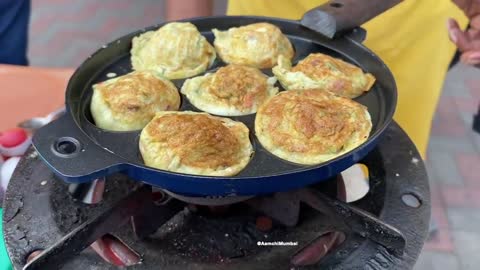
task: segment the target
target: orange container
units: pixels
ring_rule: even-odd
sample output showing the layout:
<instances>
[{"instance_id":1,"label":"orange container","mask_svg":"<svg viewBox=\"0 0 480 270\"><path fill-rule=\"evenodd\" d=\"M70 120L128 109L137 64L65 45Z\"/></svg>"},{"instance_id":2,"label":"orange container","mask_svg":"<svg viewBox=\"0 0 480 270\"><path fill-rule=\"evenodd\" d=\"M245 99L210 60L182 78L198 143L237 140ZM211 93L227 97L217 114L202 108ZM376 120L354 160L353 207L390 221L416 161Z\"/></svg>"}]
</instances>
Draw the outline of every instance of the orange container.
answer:
<instances>
[{"instance_id":1,"label":"orange container","mask_svg":"<svg viewBox=\"0 0 480 270\"><path fill-rule=\"evenodd\" d=\"M58 108L64 105L64 97L67 83L74 70L72 69L57 69L33 67L25 67L10 65L0 65L0 131L15 127L20 122L27 119L38 116L44 116Z\"/></svg>"}]
</instances>

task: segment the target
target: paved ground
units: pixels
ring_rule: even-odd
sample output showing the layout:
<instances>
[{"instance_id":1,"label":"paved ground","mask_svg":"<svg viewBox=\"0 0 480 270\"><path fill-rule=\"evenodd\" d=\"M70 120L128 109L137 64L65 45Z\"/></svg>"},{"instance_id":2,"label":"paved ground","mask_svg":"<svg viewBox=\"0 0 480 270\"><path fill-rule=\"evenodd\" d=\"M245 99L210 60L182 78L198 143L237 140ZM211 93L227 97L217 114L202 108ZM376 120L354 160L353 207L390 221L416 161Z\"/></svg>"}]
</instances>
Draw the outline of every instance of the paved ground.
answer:
<instances>
[{"instance_id":1,"label":"paved ground","mask_svg":"<svg viewBox=\"0 0 480 270\"><path fill-rule=\"evenodd\" d=\"M480 99L480 70L458 65L449 73L434 122L428 156L428 164L433 196L433 215L438 227L438 233L427 243L416 268L417 270L438 269L453 270L457 269L470 270L479 269L480 239L480 180L476 173L480 165L480 135L471 131L472 115L476 112ZM108 0L100 1L94 0L72 1L50 0L33 0L33 12L31 22L30 60L33 65L56 67L77 67L83 59L105 43L131 31L161 22L163 11L162 1L154 0ZM221 13L224 8L222 1L216 1L216 12Z\"/></svg>"},{"instance_id":2,"label":"paved ground","mask_svg":"<svg viewBox=\"0 0 480 270\"><path fill-rule=\"evenodd\" d=\"M417 265L417 269L461 269L468 270L479 269L480 235L480 179L478 170L480 163L480 135L471 131L472 121L472 115L478 108L480 100L480 70L459 65L453 68L448 75L434 121L430 142L427 165L429 170L433 204L432 215L439 228L438 232L426 245L421 258Z\"/></svg>"}]
</instances>

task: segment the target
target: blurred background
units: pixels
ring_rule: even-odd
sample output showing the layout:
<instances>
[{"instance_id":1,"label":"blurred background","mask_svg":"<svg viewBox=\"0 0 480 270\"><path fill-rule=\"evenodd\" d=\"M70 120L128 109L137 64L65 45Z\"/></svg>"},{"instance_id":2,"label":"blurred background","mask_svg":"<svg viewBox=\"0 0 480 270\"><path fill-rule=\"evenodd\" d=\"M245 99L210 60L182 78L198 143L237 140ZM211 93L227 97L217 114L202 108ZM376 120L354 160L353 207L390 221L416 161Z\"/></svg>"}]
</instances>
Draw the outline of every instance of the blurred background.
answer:
<instances>
[{"instance_id":1,"label":"blurred background","mask_svg":"<svg viewBox=\"0 0 480 270\"><path fill-rule=\"evenodd\" d=\"M449 72L434 120L428 154L427 164L430 176L432 196L432 217L435 221L434 230L417 264L416 269L447 269L452 270L461 269L468 270L478 269L480 247L480 180L478 175L480 170L480 135L472 130L473 115L477 112L480 99L480 70L458 64ZM73 1L51 0L33 0L30 29L29 59L32 66L53 67L76 67L88 56L104 44L118 37L141 28L162 22L164 1L152 0L133 1L125 0L93 0ZM225 1L217 1L215 3L215 14L222 14L225 10Z\"/></svg>"},{"instance_id":2,"label":"blurred background","mask_svg":"<svg viewBox=\"0 0 480 270\"><path fill-rule=\"evenodd\" d=\"M29 37L29 56L30 64L34 66L55 67L76 67L81 64L84 59L103 45L121 36L148 26L164 22L164 0L145 0L132 2L128 0L107 0L97 1L93 0L73 1L51 0L32 0L32 7ZM214 15L221 15L225 13L226 7L226 0L215 0L214 5Z\"/></svg>"}]
</instances>

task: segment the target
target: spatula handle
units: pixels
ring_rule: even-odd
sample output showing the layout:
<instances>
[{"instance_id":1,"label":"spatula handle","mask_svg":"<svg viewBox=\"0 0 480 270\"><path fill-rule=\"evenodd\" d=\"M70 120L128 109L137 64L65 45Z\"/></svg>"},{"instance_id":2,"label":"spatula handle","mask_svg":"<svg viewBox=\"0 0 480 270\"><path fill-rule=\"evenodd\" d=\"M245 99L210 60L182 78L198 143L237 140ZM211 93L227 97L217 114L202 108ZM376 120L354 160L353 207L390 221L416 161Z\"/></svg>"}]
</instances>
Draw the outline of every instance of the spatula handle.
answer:
<instances>
[{"instance_id":1,"label":"spatula handle","mask_svg":"<svg viewBox=\"0 0 480 270\"><path fill-rule=\"evenodd\" d=\"M332 0L305 13L301 21L301 24L309 28L321 33L330 38L334 37L337 34L354 28L359 26L398 4L404 0Z\"/></svg>"}]
</instances>

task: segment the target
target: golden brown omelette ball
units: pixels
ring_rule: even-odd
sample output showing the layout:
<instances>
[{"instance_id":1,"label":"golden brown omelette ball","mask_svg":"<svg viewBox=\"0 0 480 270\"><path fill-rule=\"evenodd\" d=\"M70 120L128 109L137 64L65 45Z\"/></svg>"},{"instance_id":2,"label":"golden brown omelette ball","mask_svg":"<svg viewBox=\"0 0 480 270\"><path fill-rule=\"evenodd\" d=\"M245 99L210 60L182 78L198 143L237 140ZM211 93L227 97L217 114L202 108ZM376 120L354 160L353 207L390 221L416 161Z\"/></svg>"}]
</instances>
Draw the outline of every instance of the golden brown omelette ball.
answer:
<instances>
[{"instance_id":1,"label":"golden brown omelette ball","mask_svg":"<svg viewBox=\"0 0 480 270\"><path fill-rule=\"evenodd\" d=\"M249 129L242 123L226 118L212 116L206 113L184 111L182 112L161 112L141 131L139 146L145 165L159 169L188 174L215 176L232 176L237 174L249 163L253 150L249 137Z\"/></svg>"},{"instance_id":2,"label":"golden brown omelette ball","mask_svg":"<svg viewBox=\"0 0 480 270\"><path fill-rule=\"evenodd\" d=\"M322 90L326 90L341 96L349 98L356 98L365 92L369 91L375 82L374 76L369 73L365 73L358 67L339 59L320 53L314 53L309 55L292 68L291 60L281 57L279 59L279 64L273 68L273 72L283 87L288 90L293 89L299 90L302 89L311 89L316 88Z\"/></svg>"},{"instance_id":3,"label":"golden brown omelette ball","mask_svg":"<svg viewBox=\"0 0 480 270\"><path fill-rule=\"evenodd\" d=\"M151 71L136 71L134 72L93 85L93 94L90 106L91 113L96 125L101 128L114 131L128 131L141 129L154 117L157 112L168 110L178 110L180 103L180 96L175 86L169 81L163 78L159 77Z\"/></svg>"},{"instance_id":4,"label":"golden brown omelette ball","mask_svg":"<svg viewBox=\"0 0 480 270\"><path fill-rule=\"evenodd\" d=\"M186 80L182 87L181 92L186 95L190 102L199 109L209 113L225 116L232 116L245 115L255 113L260 105L273 96L278 93L278 88L274 87L276 80L274 77L268 77L259 70L251 67L236 65L228 65L219 69L214 73L209 73L205 75Z\"/></svg>"},{"instance_id":5,"label":"golden brown omelette ball","mask_svg":"<svg viewBox=\"0 0 480 270\"><path fill-rule=\"evenodd\" d=\"M215 50L201 34L193 24L186 22L173 22L165 25L155 31L150 31L142 34L132 40L131 59L132 65L135 70L154 70L158 74L169 79L179 79L194 76L205 71L214 61L216 57Z\"/></svg>"},{"instance_id":6,"label":"golden brown omelette ball","mask_svg":"<svg viewBox=\"0 0 480 270\"><path fill-rule=\"evenodd\" d=\"M225 63L244 65L259 68L271 68L277 63L277 59L281 55L288 59L292 59L294 55L293 47L289 40L281 31L278 27L272 24L263 22L261 23L256 23L240 27L234 27L225 31L221 31L216 29L211 30L215 36L214 45L219 55Z\"/></svg>"},{"instance_id":7,"label":"golden brown omelette ball","mask_svg":"<svg viewBox=\"0 0 480 270\"><path fill-rule=\"evenodd\" d=\"M261 106L257 113L255 121L255 133L263 147L276 156L295 163L310 165L322 163L341 155L357 147L367 140L372 126L370 116L366 107L352 100L334 95L326 91L314 90L293 90L281 92Z\"/></svg>"}]
</instances>

